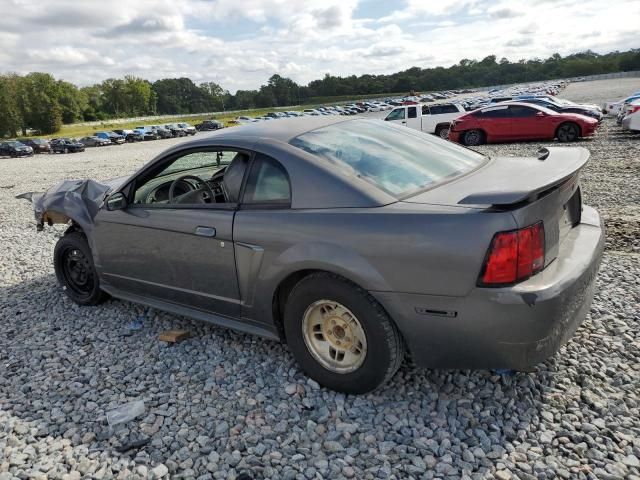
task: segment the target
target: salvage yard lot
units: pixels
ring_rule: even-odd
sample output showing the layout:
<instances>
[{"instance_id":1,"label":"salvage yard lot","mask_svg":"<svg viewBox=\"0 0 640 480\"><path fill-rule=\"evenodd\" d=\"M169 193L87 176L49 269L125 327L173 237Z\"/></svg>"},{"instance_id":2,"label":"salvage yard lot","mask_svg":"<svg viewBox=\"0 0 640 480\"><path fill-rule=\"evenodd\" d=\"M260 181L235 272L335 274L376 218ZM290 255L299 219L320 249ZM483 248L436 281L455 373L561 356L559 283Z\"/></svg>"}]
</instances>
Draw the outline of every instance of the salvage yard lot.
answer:
<instances>
[{"instance_id":1,"label":"salvage yard lot","mask_svg":"<svg viewBox=\"0 0 640 480\"><path fill-rule=\"evenodd\" d=\"M640 311L640 135L624 134L611 118L605 120L594 138L577 143L591 150L592 157L582 176L584 202L599 209L607 226L607 242L591 314L573 338L555 357L539 366L538 372L502 376L484 371L432 371L405 365L383 389L365 396L346 396L322 389L304 377L284 345L118 301L91 308L75 306L57 286L51 260L55 242L64 230L60 226L37 234L30 204L12 198L20 192L40 191L65 178L107 178L128 174L182 138L109 147L74 154L0 160L0 266L0 317L0 480L7 471L58 478L72 471L98 478L142 478L165 472L162 463L173 476L227 478L246 470L255 478L483 478L557 478L640 479ZM640 89L640 78L571 84L560 96L598 104ZM105 411L134 399L145 399L146 414L111 432L103 421ZM485 154L534 155L543 142L479 146ZM172 347L157 341L159 331L179 328L191 331L193 337ZM146 447L120 455L114 448L141 437L151 439ZM141 330L127 328L136 319L142 322Z\"/></svg>"}]
</instances>

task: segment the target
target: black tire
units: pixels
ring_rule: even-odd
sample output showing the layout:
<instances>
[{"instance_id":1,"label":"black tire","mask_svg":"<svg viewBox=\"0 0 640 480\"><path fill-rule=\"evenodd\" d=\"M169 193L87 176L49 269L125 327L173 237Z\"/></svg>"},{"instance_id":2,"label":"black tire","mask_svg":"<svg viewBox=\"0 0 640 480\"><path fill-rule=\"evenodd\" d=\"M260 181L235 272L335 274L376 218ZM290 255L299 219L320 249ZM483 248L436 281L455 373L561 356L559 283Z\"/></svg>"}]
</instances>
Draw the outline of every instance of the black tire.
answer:
<instances>
[{"instance_id":1,"label":"black tire","mask_svg":"<svg viewBox=\"0 0 640 480\"><path fill-rule=\"evenodd\" d=\"M439 125L441 126L437 126L435 131L435 135L443 139L448 139L449 127L448 125Z\"/></svg>"},{"instance_id":2,"label":"black tire","mask_svg":"<svg viewBox=\"0 0 640 480\"><path fill-rule=\"evenodd\" d=\"M471 146L475 146L483 144L485 141L485 136L483 131L476 129L471 130L467 130L463 135L463 141L464 145Z\"/></svg>"},{"instance_id":3,"label":"black tire","mask_svg":"<svg viewBox=\"0 0 640 480\"><path fill-rule=\"evenodd\" d=\"M66 234L58 240L54 250L54 266L57 280L69 298L79 305L88 306L98 305L107 299L108 295L100 289L99 278L94 266L91 252L85 236L81 232L75 231Z\"/></svg>"},{"instance_id":4,"label":"black tire","mask_svg":"<svg viewBox=\"0 0 640 480\"><path fill-rule=\"evenodd\" d=\"M382 307L368 292L337 275L321 272L304 277L293 289L287 299L284 314L284 326L285 334L290 350L305 373L320 384L333 390L346 393L359 394L374 390L384 384L396 373L404 358L404 344L400 333L394 323ZM363 362L357 369L348 373L337 373L323 366L312 354L305 341L303 331L303 319L308 308L320 300L327 300L339 303L354 313L366 336L367 352Z\"/></svg>"},{"instance_id":5,"label":"black tire","mask_svg":"<svg viewBox=\"0 0 640 480\"><path fill-rule=\"evenodd\" d=\"M580 137L580 128L577 124L570 122L560 124L556 132L556 137L558 141L563 143L577 141Z\"/></svg>"}]
</instances>

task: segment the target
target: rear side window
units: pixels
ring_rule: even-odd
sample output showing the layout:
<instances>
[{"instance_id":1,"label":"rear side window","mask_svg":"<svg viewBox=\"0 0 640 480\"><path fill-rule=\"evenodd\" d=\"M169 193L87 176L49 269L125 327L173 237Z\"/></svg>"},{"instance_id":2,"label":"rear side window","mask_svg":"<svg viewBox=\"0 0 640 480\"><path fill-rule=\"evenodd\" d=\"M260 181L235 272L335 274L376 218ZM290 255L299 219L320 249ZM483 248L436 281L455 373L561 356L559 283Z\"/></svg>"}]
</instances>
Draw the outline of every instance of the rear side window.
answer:
<instances>
[{"instance_id":1,"label":"rear side window","mask_svg":"<svg viewBox=\"0 0 640 480\"><path fill-rule=\"evenodd\" d=\"M243 199L243 203L248 204L290 204L291 200L291 189L288 175L282 165L274 159L262 154L257 154L254 161L250 174L248 178Z\"/></svg>"},{"instance_id":2,"label":"rear side window","mask_svg":"<svg viewBox=\"0 0 640 480\"><path fill-rule=\"evenodd\" d=\"M481 118L506 118L508 115L508 111L507 106L503 106L499 107L495 107L479 111L475 115L476 117Z\"/></svg>"},{"instance_id":3,"label":"rear side window","mask_svg":"<svg viewBox=\"0 0 640 480\"><path fill-rule=\"evenodd\" d=\"M408 118L417 118L417 108L415 107L409 107L408 110Z\"/></svg>"},{"instance_id":4,"label":"rear side window","mask_svg":"<svg viewBox=\"0 0 640 480\"><path fill-rule=\"evenodd\" d=\"M532 108L518 105L513 105L509 107L509 116L512 117L522 118L523 117L531 117L536 116L537 110Z\"/></svg>"},{"instance_id":5,"label":"rear side window","mask_svg":"<svg viewBox=\"0 0 640 480\"><path fill-rule=\"evenodd\" d=\"M440 114L455 113L459 111L457 107L455 105L451 104L443 104L441 105L434 105L430 107L430 111L432 115Z\"/></svg>"}]
</instances>

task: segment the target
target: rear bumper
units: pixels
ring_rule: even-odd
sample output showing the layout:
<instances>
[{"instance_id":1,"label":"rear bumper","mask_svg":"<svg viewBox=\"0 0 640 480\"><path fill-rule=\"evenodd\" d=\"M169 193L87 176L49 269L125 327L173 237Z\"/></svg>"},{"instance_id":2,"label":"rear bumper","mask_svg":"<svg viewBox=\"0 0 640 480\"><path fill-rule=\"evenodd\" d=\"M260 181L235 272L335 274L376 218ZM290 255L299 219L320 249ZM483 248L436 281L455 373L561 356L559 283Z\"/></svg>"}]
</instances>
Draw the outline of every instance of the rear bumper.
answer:
<instances>
[{"instance_id":1,"label":"rear bumper","mask_svg":"<svg viewBox=\"0 0 640 480\"><path fill-rule=\"evenodd\" d=\"M635 113L631 115L628 115L623 118L621 124L622 128L628 130L636 131L640 131L640 118L634 118Z\"/></svg>"},{"instance_id":2,"label":"rear bumper","mask_svg":"<svg viewBox=\"0 0 640 480\"><path fill-rule=\"evenodd\" d=\"M541 272L528 280L512 287L504 288L474 288L466 297L449 297L383 292L371 292L381 303L395 320L404 337L414 360L418 365L431 368L508 368L526 370L550 357L572 336L587 314L593 297L595 281L604 246L604 233L599 214L594 209L584 206L581 224L572 229L561 245L558 257Z\"/></svg>"}]
</instances>

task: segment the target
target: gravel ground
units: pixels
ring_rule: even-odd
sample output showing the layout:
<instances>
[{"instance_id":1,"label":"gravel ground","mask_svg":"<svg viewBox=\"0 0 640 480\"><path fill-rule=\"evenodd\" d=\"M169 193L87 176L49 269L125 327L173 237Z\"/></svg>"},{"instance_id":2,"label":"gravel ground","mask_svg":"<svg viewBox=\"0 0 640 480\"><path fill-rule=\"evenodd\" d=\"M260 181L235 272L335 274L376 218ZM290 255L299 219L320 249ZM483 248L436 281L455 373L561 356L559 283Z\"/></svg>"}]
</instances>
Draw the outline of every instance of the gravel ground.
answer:
<instances>
[{"instance_id":1,"label":"gravel ground","mask_svg":"<svg viewBox=\"0 0 640 480\"><path fill-rule=\"evenodd\" d=\"M579 143L592 151L592 160L582 176L586 202L599 208L608 227L608 240L590 316L571 341L533 374L498 375L484 371L431 371L404 365L390 384L376 393L363 396L346 396L322 389L302 375L284 345L114 300L96 308L76 307L56 285L51 261L54 244L64 229L57 226L36 234L30 205L12 198L20 192L43 189L64 178L106 178L131 172L175 141L169 140L92 150L79 154L1 160L0 183L0 327L0 480L16 478L201 478L234 479L242 471L257 479L371 478L578 479L640 479L640 363L639 304L640 137L623 134L612 120L606 120L595 138ZM571 84L562 96L599 103L640 88L640 79ZM147 411L133 421L110 430L105 423L105 412L127 401L144 399ZM480 147L481 151L513 155L534 154L541 142ZM192 338L171 348L157 341L159 331L182 327L194 333ZM146 446L118 454L117 448L139 439L150 441ZM142 321L140 331L127 328L134 319Z\"/></svg>"}]
</instances>

